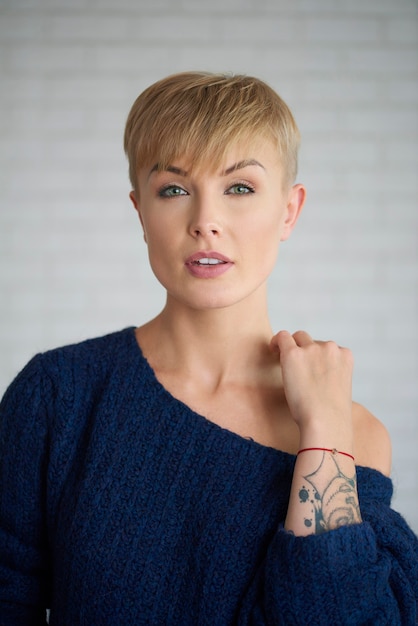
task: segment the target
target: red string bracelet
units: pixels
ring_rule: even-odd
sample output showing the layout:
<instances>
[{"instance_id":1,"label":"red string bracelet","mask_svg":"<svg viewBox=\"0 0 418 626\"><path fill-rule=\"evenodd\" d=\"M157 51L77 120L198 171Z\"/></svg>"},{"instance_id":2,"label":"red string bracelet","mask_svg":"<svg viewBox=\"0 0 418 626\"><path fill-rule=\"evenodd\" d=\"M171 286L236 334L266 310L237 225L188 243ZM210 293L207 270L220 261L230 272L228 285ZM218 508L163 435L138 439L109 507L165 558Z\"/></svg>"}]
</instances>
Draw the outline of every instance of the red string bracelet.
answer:
<instances>
[{"instance_id":1,"label":"red string bracelet","mask_svg":"<svg viewBox=\"0 0 418 626\"><path fill-rule=\"evenodd\" d=\"M311 448L305 448L298 451L298 455L304 452L311 451L323 451L332 453L334 455L340 454L348 457L355 461L355 457L352 455L348 453L340 451L335 448L331 449L327 448L313 447Z\"/></svg>"}]
</instances>

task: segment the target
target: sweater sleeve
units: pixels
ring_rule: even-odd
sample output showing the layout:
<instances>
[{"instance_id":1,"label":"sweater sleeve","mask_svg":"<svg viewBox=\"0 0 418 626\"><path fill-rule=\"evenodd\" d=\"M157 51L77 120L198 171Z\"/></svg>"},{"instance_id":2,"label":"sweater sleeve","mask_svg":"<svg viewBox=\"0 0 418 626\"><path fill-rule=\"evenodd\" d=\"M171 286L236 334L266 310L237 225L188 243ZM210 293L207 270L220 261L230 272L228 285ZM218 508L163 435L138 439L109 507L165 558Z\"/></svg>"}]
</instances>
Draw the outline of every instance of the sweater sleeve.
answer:
<instances>
[{"instance_id":1,"label":"sweater sleeve","mask_svg":"<svg viewBox=\"0 0 418 626\"><path fill-rule=\"evenodd\" d=\"M48 377L42 376L41 359L38 355L25 367L8 389L0 405L0 626L40 625L46 623L46 609L49 603L48 593L50 589L47 551L46 514L46 473L48 449L47 413L46 406L52 392Z\"/></svg>"},{"instance_id":2,"label":"sweater sleeve","mask_svg":"<svg viewBox=\"0 0 418 626\"><path fill-rule=\"evenodd\" d=\"M391 509L377 491L374 498L366 497L363 501L362 509L363 523L342 528L318 535L298 537L280 528L270 545L264 563L242 607L239 623L243 625L272 626L278 624L291 624L295 626L336 624L350 626L361 624L373 626L412 626L418 623L418 539L400 515ZM369 472L372 481L383 486L388 479L374 470L364 470Z\"/></svg>"}]
</instances>

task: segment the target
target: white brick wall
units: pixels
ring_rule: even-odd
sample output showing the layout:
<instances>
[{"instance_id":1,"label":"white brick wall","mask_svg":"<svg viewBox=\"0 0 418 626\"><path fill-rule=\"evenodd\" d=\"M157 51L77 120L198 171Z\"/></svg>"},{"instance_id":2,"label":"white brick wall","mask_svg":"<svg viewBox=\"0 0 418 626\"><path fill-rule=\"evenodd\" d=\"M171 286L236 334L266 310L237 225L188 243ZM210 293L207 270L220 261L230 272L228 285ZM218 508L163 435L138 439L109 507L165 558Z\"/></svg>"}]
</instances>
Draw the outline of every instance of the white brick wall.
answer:
<instances>
[{"instance_id":1,"label":"white brick wall","mask_svg":"<svg viewBox=\"0 0 418 626\"><path fill-rule=\"evenodd\" d=\"M418 143L418 5L416 0L210 0L0 0L0 247L0 393L34 352L146 320L158 311L164 299L151 274L136 217L128 201L127 167L122 149L123 126L131 102L145 86L168 73L192 68L253 73L269 81L292 106L304 137L299 178L308 185L308 203L294 237L282 247L278 267L271 282L271 312L277 328L306 328L317 338L332 338L353 348L356 360L354 396L383 420L393 436L394 452L395 505L418 532L418 261L417 257Z\"/></svg>"}]
</instances>

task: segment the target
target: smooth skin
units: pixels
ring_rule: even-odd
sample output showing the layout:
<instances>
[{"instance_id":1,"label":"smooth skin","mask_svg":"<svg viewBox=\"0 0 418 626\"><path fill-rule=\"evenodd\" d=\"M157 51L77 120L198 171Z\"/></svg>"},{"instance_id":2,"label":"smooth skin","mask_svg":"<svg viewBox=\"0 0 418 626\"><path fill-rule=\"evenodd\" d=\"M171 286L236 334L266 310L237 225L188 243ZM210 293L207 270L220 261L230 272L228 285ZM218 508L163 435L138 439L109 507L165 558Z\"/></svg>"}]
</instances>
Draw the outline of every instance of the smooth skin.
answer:
<instances>
[{"instance_id":1,"label":"smooth skin","mask_svg":"<svg viewBox=\"0 0 418 626\"><path fill-rule=\"evenodd\" d=\"M154 164L139 170L137 186L130 196L141 222L152 269L167 292L166 304L159 315L136 331L138 343L160 382L171 394L214 423L261 444L293 453L308 447L329 447L355 454L357 464L371 467L389 475L391 463L390 439L383 425L365 409L351 400L352 354L332 342L316 342L306 333L281 331L274 336L267 313L267 280L275 264L280 243L289 237L302 210L306 193L303 185L286 186L280 160L272 143L264 141L248 145L236 145L228 151L223 166L213 172L210 168L193 169L186 159L179 159L165 171L157 171ZM308 452L297 456L286 527L297 535L313 532L304 523L306 512L297 495L305 476L318 469L318 452ZM195 277L186 264L191 255L201 251L221 254L231 261L226 272L213 278ZM356 473L351 459L338 455L345 473Z\"/></svg>"}]
</instances>

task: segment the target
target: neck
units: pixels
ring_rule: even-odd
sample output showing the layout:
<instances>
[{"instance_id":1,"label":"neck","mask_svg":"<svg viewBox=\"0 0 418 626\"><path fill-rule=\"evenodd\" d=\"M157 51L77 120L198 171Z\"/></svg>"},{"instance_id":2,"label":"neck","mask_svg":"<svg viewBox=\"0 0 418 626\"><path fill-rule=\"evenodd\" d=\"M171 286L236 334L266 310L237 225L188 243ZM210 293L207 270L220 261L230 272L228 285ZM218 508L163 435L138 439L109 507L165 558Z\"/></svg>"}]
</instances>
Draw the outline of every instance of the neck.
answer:
<instances>
[{"instance_id":1,"label":"neck","mask_svg":"<svg viewBox=\"0 0 418 626\"><path fill-rule=\"evenodd\" d=\"M269 322L266 305L260 306L257 300L253 303L248 299L231 307L198 311L184 307L168 298L163 311L153 320L138 330L138 339L145 355L155 370L180 373L192 378L207 379L209 385L215 387L224 382L248 379L256 375L265 363L270 362L271 358L269 343L273 333ZM158 350L152 348L158 345Z\"/></svg>"}]
</instances>

